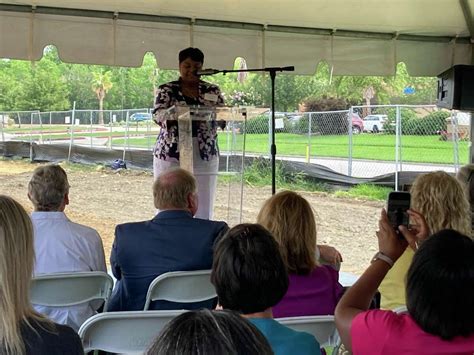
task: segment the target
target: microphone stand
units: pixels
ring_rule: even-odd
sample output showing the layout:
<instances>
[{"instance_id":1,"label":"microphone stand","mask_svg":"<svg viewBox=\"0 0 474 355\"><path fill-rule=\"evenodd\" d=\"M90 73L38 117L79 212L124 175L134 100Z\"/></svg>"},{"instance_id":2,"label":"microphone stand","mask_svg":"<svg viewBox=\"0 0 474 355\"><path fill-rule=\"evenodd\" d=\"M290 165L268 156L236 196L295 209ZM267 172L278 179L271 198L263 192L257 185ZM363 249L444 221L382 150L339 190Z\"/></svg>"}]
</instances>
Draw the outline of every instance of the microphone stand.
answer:
<instances>
[{"instance_id":1,"label":"microphone stand","mask_svg":"<svg viewBox=\"0 0 474 355\"><path fill-rule=\"evenodd\" d=\"M276 155L277 151L275 141L275 84L276 72L290 71L294 71L294 66L288 66L286 67L270 67L258 69L247 69L225 70L214 70L207 75L211 75L221 73L225 76L227 73L246 72L269 72L271 80L271 145L270 149L271 157L272 189L272 195L274 195L276 191Z\"/></svg>"}]
</instances>

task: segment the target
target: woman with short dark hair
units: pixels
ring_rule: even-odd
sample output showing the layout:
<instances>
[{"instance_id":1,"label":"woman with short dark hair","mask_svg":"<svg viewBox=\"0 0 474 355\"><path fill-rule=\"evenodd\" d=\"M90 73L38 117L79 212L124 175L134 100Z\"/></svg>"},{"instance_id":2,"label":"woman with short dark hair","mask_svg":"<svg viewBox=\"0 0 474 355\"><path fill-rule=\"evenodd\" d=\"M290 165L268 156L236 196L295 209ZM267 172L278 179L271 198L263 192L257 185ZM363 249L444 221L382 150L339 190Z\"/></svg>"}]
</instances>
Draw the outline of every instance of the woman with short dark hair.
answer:
<instances>
[{"instance_id":1,"label":"woman with short dark hair","mask_svg":"<svg viewBox=\"0 0 474 355\"><path fill-rule=\"evenodd\" d=\"M269 355L273 353L268 342L255 326L241 316L231 311L214 311L203 309L204 310L186 312L173 319L160 333L147 352L148 355L197 355L201 354L212 355L227 354L232 355Z\"/></svg>"},{"instance_id":2,"label":"woman with short dark hair","mask_svg":"<svg viewBox=\"0 0 474 355\"><path fill-rule=\"evenodd\" d=\"M154 175L155 179L164 171L173 167L179 167L180 154L179 149L179 127L175 117L166 110L174 106L191 106L210 107L223 106L224 101L218 86L201 80L198 71L202 69L204 58L203 52L197 48L188 47L178 54L180 79L159 86L155 100L153 113L155 122L161 127L153 153ZM206 120L192 120L192 143L193 151L186 154L192 154L193 162L193 172L196 178L198 189L199 205L196 217L206 219L212 219L214 200L219 162L219 155L217 141L217 127L225 128L225 121L208 120L206 116Z\"/></svg>"},{"instance_id":3,"label":"woman with short dark hair","mask_svg":"<svg viewBox=\"0 0 474 355\"><path fill-rule=\"evenodd\" d=\"M214 250L211 280L216 289L219 307L238 312L251 321L266 337L276 355L286 355L292 353L300 355L320 355L320 346L314 336L305 332L296 331L279 323L273 319L272 309L284 296L288 288L288 275L286 266L280 254L278 244L268 230L257 224L240 224L229 230L217 243Z\"/></svg>"},{"instance_id":4,"label":"woman with short dark hair","mask_svg":"<svg viewBox=\"0 0 474 355\"><path fill-rule=\"evenodd\" d=\"M474 242L468 237L454 230L442 230L425 240L414 235L404 225L398 228L406 239L400 239L391 225L383 209L377 232L379 251L374 257L371 264L360 278L343 296L336 309L336 324L340 335L347 350L352 350L353 354L474 354ZM407 240L410 244L414 241L423 242L415 253L407 275L406 297L408 313L399 314L388 310L367 310L370 301L384 277L408 246ZM420 218L421 225L419 235L429 230L424 219Z\"/></svg>"}]
</instances>

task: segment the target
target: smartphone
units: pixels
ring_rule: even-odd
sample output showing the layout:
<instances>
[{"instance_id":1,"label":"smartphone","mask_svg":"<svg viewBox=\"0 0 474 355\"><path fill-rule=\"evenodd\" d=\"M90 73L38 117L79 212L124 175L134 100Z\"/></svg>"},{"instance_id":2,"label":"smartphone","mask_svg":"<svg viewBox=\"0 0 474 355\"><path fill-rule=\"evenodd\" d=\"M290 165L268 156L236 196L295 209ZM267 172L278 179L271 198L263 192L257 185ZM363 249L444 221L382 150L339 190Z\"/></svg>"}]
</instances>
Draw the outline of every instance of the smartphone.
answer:
<instances>
[{"instance_id":1,"label":"smartphone","mask_svg":"<svg viewBox=\"0 0 474 355\"><path fill-rule=\"evenodd\" d=\"M403 225L408 228L409 222L409 216L407 211L410 207L411 196L409 192L391 192L388 197L387 208L387 214L390 222L394 228L394 229L398 231L398 226Z\"/></svg>"}]
</instances>

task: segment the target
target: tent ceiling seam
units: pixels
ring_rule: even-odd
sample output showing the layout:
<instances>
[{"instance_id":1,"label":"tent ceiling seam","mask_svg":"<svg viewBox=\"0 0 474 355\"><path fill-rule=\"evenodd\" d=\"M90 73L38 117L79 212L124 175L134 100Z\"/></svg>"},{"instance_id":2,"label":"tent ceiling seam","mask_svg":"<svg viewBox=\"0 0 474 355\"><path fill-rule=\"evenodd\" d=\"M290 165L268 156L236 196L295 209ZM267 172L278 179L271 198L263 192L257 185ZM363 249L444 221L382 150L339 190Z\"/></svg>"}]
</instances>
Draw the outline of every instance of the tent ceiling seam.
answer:
<instances>
[{"instance_id":1,"label":"tent ceiling seam","mask_svg":"<svg viewBox=\"0 0 474 355\"><path fill-rule=\"evenodd\" d=\"M288 26L272 25L264 25L252 23L226 21L181 17L166 16L129 13L120 13L105 11L74 9L51 7L38 6L34 8L26 5L0 4L0 11L8 12L29 13L69 16L110 19L114 19L115 15L118 20L124 20L146 22L153 22L174 24L193 25L193 26L226 28L246 30L261 31L265 28L266 33L271 32L343 37L352 38L359 38L381 40L391 40L397 34L393 33L357 31L340 29L336 31L332 29ZM434 36L403 34L399 34L397 40L402 41L415 41L424 42L447 43L451 42L455 37L449 36ZM455 43L462 44L471 44L471 38L467 37L458 37ZM459 0L463 8L463 12L465 16L464 6L468 6L465 0ZM468 26L472 36L473 25L470 15L466 20L470 19L471 26Z\"/></svg>"},{"instance_id":2,"label":"tent ceiling seam","mask_svg":"<svg viewBox=\"0 0 474 355\"><path fill-rule=\"evenodd\" d=\"M460 5L465 19L466 24L470 33L471 41L474 36L474 26L471 9L467 0L459 0Z\"/></svg>"}]
</instances>

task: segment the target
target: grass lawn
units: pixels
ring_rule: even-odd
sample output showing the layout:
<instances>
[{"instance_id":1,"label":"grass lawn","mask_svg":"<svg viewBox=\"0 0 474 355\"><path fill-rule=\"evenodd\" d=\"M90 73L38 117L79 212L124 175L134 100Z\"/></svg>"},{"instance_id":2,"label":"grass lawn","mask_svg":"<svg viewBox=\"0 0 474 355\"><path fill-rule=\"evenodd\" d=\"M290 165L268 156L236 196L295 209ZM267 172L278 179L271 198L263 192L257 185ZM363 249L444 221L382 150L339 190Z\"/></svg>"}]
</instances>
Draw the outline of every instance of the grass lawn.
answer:
<instances>
[{"instance_id":1,"label":"grass lawn","mask_svg":"<svg viewBox=\"0 0 474 355\"><path fill-rule=\"evenodd\" d=\"M334 157L347 158L349 154L349 137L345 135L317 135L311 136L289 133L276 133L277 155L306 157L309 147L311 157ZM440 141L438 135L428 136L413 136L407 135L401 137L401 158L403 162L416 162L454 164L453 141ZM355 159L395 161L395 135L390 135L365 133L352 136L353 145L352 156ZM125 132L115 130L111 132L107 131L98 131L88 132L89 126L74 126L79 132L75 133L75 138L86 137L106 138L113 137L113 146L122 146L127 144L124 137ZM144 137L147 133L145 127L139 127L131 126L129 132L130 137L129 142L130 147L151 148L154 143L158 130L150 131L148 137ZM269 134L263 133L261 134L247 134L246 139L246 152L256 154L269 154ZM226 151L233 146L235 151L242 151L243 135L233 135L229 132L220 132L219 137L219 145L222 151ZM43 126L44 132L42 136L43 140L66 139L70 137L69 133L63 132L70 128L70 125ZM29 141L31 136L26 133L33 131L32 140L40 140L39 125L31 126L23 125L21 129L14 127L6 128L4 132L26 134L16 139ZM463 141L459 143L459 163L466 163L468 159L468 142Z\"/></svg>"},{"instance_id":2,"label":"grass lawn","mask_svg":"<svg viewBox=\"0 0 474 355\"><path fill-rule=\"evenodd\" d=\"M454 163L453 149L453 142L447 141L440 141L438 135L428 136L408 136L402 136L401 143L401 159L406 162ZM395 161L395 135L359 134L352 137L353 144L352 155L354 159L384 160ZM349 157L349 136L311 136L310 141L311 157ZM309 142L308 136L282 133L276 135L277 154L305 156ZM268 136L264 134L252 135L247 135L246 152L268 152ZM459 156L460 162L468 162L468 142L459 142ZM220 144L223 150L225 145Z\"/></svg>"},{"instance_id":3,"label":"grass lawn","mask_svg":"<svg viewBox=\"0 0 474 355\"><path fill-rule=\"evenodd\" d=\"M401 143L401 157L404 162L416 162L454 164L453 142L447 141L440 141L438 135L428 136L408 136L402 136ZM395 135L361 134L353 136L353 145L352 156L356 159L378 160L395 161ZM326 136L310 136L311 157L336 157L347 158L349 153L349 137L342 135L330 135ZM278 133L276 136L277 154L288 156L306 156L309 141L308 136L288 133ZM246 153L268 154L269 136L265 134L249 134L246 138ZM459 145L459 159L462 164L468 161L468 142L462 141ZM222 151L226 151L228 146L227 138L231 143L232 137L224 133L219 134L219 145ZM141 147L147 147L147 140L143 138L130 138L130 146ZM235 139L235 146L237 151L242 149L243 136L237 135ZM113 140L114 145L123 145L125 140L122 138Z\"/></svg>"}]
</instances>

